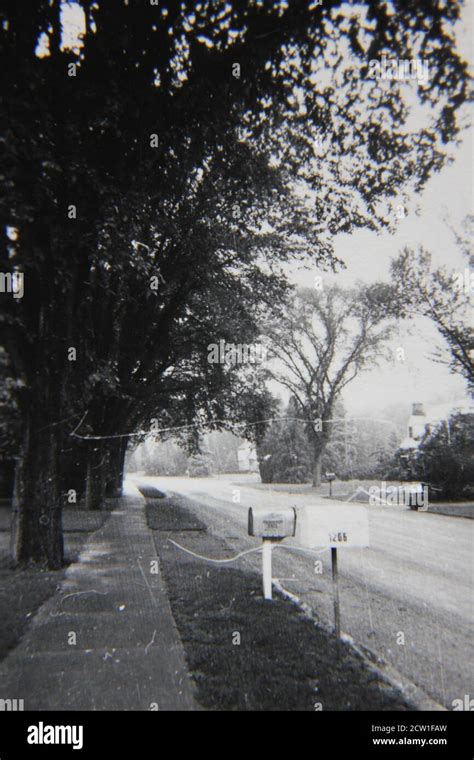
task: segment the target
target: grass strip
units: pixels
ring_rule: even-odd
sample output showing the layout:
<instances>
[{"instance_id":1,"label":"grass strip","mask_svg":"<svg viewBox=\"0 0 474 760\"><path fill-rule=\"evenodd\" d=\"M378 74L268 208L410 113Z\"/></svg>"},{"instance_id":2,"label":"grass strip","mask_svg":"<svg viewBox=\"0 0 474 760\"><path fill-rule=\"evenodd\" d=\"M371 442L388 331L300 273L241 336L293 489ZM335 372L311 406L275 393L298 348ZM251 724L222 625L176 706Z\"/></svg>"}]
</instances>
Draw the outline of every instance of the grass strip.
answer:
<instances>
[{"instance_id":1,"label":"grass strip","mask_svg":"<svg viewBox=\"0 0 474 760\"><path fill-rule=\"evenodd\" d=\"M205 532L183 533L159 531L154 536L170 598L173 614L183 642L190 671L197 685L197 699L204 708L211 710L240 711L391 710L397 711L414 709L401 692L372 667L347 644L339 642L329 633L304 616L296 606L278 596L270 603L262 599L261 580L259 576L238 566L218 566L197 560L169 543L169 537L200 555L217 558L229 556L230 551L224 540ZM186 510L176 504L176 514L182 516ZM193 515L188 512L185 520L192 521Z\"/></svg>"}]
</instances>

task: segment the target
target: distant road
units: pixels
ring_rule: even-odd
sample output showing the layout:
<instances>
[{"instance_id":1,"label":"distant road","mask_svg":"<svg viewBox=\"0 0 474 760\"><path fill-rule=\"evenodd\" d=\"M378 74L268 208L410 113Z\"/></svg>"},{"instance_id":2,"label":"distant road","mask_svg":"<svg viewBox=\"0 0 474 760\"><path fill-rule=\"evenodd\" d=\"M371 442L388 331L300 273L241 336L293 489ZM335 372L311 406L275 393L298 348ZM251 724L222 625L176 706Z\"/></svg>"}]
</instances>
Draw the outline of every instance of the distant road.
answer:
<instances>
[{"instance_id":1,"label":"distant road","mask_svg":"<svg viewBox=\"0 0 474 760\"><path fill-rule=\"evenodd\" d=\"M342 629L378 655L427 692L433 698L451 710L453 700L474 695L474 582L473 571L474 525L472 520L455 517L411 511L403 507L368 507L370 538L370 549L340 549L339 557ZM139 478L166 491L179 493L195 501L194 509L213 532L225 538L228 544L237 551L259 544L258 540L247 537L247 511L250 506L260 507L326 505L329 510L334 502L309 494L290 494L252 485L248 478L237 475L217 478ZM274 554L274 577L279 578L283 586L311 605L319 617L331 622L333 613L331 592L329 551L322 553L323 575L314 573L314 554L278 550ZM259 568L258 554L250 562Z\"/></svg>"}]
</instances>

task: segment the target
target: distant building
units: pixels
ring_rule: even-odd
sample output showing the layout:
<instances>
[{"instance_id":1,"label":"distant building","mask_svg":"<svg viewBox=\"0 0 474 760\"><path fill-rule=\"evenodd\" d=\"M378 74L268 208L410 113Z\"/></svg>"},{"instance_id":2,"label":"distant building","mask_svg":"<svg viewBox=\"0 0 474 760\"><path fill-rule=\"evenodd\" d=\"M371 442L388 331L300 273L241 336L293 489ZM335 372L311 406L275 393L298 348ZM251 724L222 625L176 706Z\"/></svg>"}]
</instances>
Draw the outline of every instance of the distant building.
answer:
<instances>
[{"instance_id":1,"label":"distant building","mask_svg":"<svg viewBox=\"0 0 474 760\"><path fill-rule=\"evenodd\" d=\"M240 446L237 451L239 471L242 472L259 472L257 453L254 445L248 442L246 442Z\"/></svg>"},{"instance_id":2,"label":"distant building","mask_svg":"<svg viewBox=\"0 0 474 760\"><path fill-rule=\"evenodd\" d=\"M432 432L442 423L448 424L449 418L456 414L474 414L474 399L466 397L458 401L455 401L442 404L432 405L425 408L424 404L418 402L412 404L412 413L408 421L407 428L407 434L399 446L400 450L407 453L416 450L419 446L424 435Z\"/></svg>"}]
</instances>

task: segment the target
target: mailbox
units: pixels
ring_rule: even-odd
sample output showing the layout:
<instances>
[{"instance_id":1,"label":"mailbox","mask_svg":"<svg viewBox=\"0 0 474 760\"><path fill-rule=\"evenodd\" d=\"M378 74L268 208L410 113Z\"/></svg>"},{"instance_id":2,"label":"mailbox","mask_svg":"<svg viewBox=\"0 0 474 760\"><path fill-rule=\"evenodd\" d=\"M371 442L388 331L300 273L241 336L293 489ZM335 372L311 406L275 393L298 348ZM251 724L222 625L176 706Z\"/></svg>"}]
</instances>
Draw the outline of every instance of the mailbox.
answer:
<instances>
[{"instance_id":1,"label":"mailbox","mask_svg":"<svg viewBox=\"0 0 474 760\"><path fill-rule=\"evenodd\" d=\"M408 486L402 487L404 503L408 505L411 510L427 511L428 507L428 485L425 483L418 483Z\"/></svg>"},{"instance_id":2,"label":"mailbox","mask_svg":"<svg viewBox=\"0 0 474 760\"><path fill-rule=\"evenodd\" d=\"M294 536L296 529L296 510L293 508L288 508L272 510L268 509L258 509L250 508L248 514L248 531L249 535L263 538L264 539L277 540Z\"/></svg>"}]
</instances>

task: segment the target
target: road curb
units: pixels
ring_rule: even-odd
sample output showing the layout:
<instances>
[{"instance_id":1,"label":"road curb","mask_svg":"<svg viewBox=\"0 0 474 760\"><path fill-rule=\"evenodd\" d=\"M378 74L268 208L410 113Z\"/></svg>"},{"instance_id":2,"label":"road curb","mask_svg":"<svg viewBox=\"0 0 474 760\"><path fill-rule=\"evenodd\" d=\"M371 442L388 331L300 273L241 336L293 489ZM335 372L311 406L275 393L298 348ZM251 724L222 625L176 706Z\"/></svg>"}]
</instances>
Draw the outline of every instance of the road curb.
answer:
<instances>
[{"instance_id":1,"label":"road curb","mask_svg":"<svg viewBox=\"0 0 474 760\"><path fill-rule=\"evenodd\" d=\"M350 635L342 632L341 637L344 643L348 644L357 655L366 663L367 667L383 681L389 682L391 686L399 689L402 693L414 706L419 711L449 711L445 707L433 699L422 689L392 666L386 663L368 648L359 646ZM332 627L318 618L311 607L297 596L283 587L279 582L274 580L273 585L278 592L300 609L304 616L308 618L317 626L329 633L333 633Z\"/></svg>"}]
</instances>

